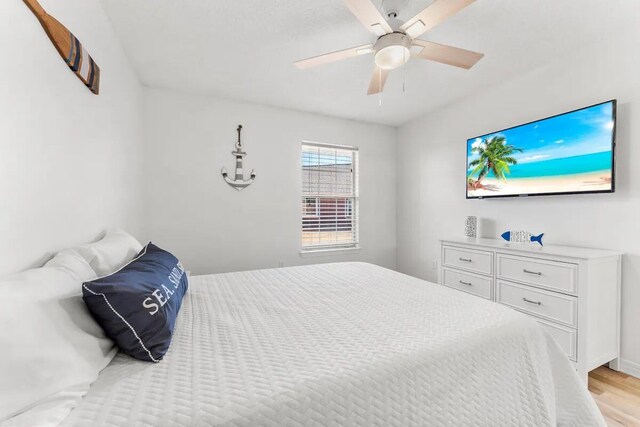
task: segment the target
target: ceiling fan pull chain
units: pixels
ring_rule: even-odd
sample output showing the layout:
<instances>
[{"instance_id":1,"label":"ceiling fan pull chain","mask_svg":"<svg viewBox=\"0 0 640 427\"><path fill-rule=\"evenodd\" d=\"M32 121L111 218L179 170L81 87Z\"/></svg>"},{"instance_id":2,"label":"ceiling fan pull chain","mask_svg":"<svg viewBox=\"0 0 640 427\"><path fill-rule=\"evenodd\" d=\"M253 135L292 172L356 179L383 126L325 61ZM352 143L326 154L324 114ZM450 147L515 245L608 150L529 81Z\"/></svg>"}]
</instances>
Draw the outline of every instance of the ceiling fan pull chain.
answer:
<instances>
[{"instance_id":1,"label":"ceiling fan pull chain","mask_svg":"<svg viewBox=\"0 0 640 427\"><path fill-rule=\"evenodd\" d=\"M402 75L403 80L402 89L403 93L405 93L406 85L406 64L408 60L406 50L403 54L404 57L403 72L402 71L403 77Z\"/></svg>"},{"instance_id":2,"label":"ceiling fan pull chain","mask_svg":"<svg viewBox=\"0 0 640 427\"><path fill-rule=\"evenodd\" d=\"M403 93L407 92L406 91L406 74L404 68L403 70Z\"/></svg>"},{"instance_id":3,"label":"ceiling fan pull chain","mask_svg":"<svg viewBox=\"0 0 640 427\"><path fill-rule=\"evenodd\" d=\"M402 75L402 92L405 93L406 83L406 66L403 66Z\"/></svg>"},{"instance_id":4,"label":"ceiling fan pull chain","mask_svg":"<svg viewBox=\"0 0 640 427\"><path fill-rule=\"evenodd\" d=\"M379 83L379 106L382 106L382 69L380 68L378 69L379 77L378 81Z\"/></svg>"}]
</instances>

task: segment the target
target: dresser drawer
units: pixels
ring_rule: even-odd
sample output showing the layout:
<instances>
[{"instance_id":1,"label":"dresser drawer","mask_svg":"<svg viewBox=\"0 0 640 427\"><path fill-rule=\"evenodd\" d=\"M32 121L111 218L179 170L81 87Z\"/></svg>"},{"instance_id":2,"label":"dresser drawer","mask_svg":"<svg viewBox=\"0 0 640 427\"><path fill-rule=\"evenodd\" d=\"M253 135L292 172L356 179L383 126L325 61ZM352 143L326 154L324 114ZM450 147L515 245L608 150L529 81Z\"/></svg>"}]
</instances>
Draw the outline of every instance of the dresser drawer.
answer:
<instances>
[{"instance_id":1,"label":"dresser drawer","mask_svg":"<svg viewBox=\"0 0 640 427\"><path fill-rule=\"evenodd\" d=\"M489 252L472 250L455 247L444 246L443 251L443 266L460 268L486 275L492 275L493 271L493 253Z\"/></svg>"},{"instance_id":2,"label":"dresser drawer","mask_svg":"<svg viewBox=\"0 0 640 427\"><path fill-rule=\"evenodd\" d=\"M576 361L577 349L577 334L576 330L553 323L538 319L536 319L543 329L548 332L565 353L571 360Z\"/></svg>"},{"instance_id":3,"label":"dresser drawer","mask_svg":"<svg viewBox=\"0 0 640 427\"><path fill-rule=\"evenodd\" d=\"M557 293L546 291L523 285L516 284L498 281L497 286L497 302L504 304L525 312L573 327L577 326L577 298Z\"/></svg>"},{"instance_id":4,"label":"dresser drawer","mask_svg":"<svg viewBox=\"0 0 640 427\"><path fill-rule=\"evenodd\" d=\"M443 270L443 285L479 296L491 300L492 279L485 277L445 268Z\"/></svg>"},{"instance_id":5,"label":"dresser drawer","mask_svg":"<svg viewBox=\"0 0 640 427\"><path fill-rule=\"evenodd\" d=\"M498 278L516 281L563 292L573 294L577 294L577 266L573 264L558 262L535 258L498 254L497 271Z\"/></svg>"}]
</instances>

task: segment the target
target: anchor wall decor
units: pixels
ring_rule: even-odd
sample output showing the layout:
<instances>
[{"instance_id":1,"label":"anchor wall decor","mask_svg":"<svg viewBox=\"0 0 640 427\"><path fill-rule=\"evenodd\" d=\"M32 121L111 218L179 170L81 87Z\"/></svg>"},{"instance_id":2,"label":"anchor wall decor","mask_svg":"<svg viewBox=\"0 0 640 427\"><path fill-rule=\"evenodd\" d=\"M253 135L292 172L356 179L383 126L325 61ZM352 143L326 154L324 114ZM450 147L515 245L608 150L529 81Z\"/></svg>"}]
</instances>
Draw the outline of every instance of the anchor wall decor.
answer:
<instances>
[{"instance_id":1,"label":"anchor wall decor","mask_svg":"<svg viewBox=\"0 0 640 427\"><path fill-rule=\"evenodd\" d=\"M235 146L236 150L231 153L236 159L235 179L229 178L228 173L224 167L222 168L221 172L224 179L229 185L239 191L240 191L249 186L255 179L256 175L254 170L251 171L250 179L246 180L244 179L243 164L243 157L247 155L242 149L241 137L242 125L239 125L237 129L238 136L238 140Z\"/></svg>"}]
</instances>

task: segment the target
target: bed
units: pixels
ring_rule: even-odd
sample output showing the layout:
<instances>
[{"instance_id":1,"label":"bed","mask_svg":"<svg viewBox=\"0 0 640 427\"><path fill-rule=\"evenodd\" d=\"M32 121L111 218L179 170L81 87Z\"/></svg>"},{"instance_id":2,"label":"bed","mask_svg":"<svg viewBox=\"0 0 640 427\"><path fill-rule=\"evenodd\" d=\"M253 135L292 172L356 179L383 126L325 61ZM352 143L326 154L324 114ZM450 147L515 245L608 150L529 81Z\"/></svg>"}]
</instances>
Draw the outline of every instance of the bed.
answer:
<instances>
[{"instance_id":1,"label":"bed","mask_svg":"<svg viewBox=\"0 0 640 427\"><path fill-rule=\"evenodd\" d=\"M169 352L159 364L141 362L119 353L103 371L80 403L62 423L67 426L172 426L176 425L283 426L410 426L414 425L541 426L604 426L604 420L567 358L535 322L508 308L367 263L340 263L191 277L188 295L184 299Z\"/></svg>"}]
</instances>

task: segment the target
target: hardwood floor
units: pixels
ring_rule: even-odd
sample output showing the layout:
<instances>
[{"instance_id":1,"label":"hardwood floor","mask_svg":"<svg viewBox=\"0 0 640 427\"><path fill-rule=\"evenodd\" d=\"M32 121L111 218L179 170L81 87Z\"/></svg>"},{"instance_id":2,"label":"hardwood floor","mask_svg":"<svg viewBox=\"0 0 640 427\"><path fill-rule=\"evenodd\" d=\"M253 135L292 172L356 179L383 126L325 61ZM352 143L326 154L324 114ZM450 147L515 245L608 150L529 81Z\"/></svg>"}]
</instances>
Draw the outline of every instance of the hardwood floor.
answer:
<instances>
[{"instance_id":1,"label":"hardwood floor","mask_svg":"<svg viewBox=\"0 0 640 427\"><path fill-rule=\"evenodd\" d=\"M589 388L606 420L609 427L618 427L622 426L629 427L640 427L640 379L618 372L609 369L605 367L600 367L593 371L589 375Z\"/></svg>"}]
</instances>

